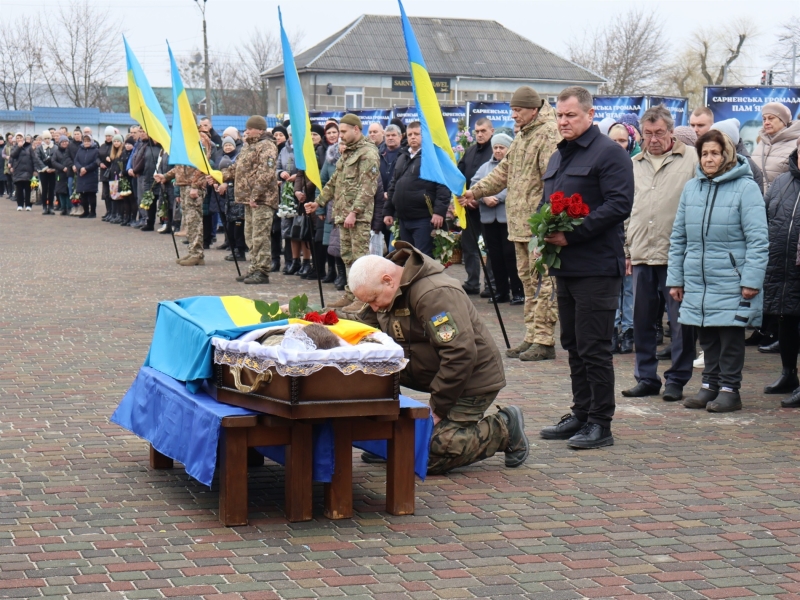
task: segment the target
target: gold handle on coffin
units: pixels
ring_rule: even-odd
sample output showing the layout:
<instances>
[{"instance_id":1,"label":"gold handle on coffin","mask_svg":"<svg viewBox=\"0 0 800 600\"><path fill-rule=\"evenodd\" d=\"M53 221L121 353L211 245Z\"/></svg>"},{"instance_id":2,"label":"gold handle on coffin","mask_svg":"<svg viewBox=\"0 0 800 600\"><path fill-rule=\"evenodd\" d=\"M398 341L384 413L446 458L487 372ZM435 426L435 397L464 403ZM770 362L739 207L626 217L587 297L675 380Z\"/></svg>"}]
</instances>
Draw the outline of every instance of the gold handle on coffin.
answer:
<instances>
[{"instance_id":1,"label":"gold handle on coffin","mask_svg":"<svg viewBox=\"0 0 800 600\"><path fill-rule=\"evenodd\" d=\"M248 386L241 383L241 367L237 366L232 366L230 369L233 375L235 385L236 389L243 393L250 393L255 391L263 383L269 384L271 381L273 376L272 372L268 370L262 373L258 373L252 385Z\"/></svg>"}]
</instances>

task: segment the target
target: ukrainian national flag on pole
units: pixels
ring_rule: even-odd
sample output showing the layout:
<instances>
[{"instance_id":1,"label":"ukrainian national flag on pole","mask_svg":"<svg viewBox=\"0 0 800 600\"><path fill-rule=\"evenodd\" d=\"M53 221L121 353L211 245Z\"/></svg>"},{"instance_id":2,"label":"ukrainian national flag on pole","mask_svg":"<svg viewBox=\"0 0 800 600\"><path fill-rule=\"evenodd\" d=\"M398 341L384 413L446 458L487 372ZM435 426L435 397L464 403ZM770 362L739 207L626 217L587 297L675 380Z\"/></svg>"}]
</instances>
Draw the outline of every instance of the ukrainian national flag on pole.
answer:
<instances>
[{"instance_id":1,"label":"ukrainian national flag on pole","mask_svg":"<svg viewBox=\"0 0 800 600\"><path fill-rule=\"evenodd\" d=\"M154 141L158 142L169 154L171 139L170 130L164 113L138 61L129 46L125 37L123 36L126 54L127 73L130 114Z\"/></svg>"},{"instance_id":2,"label":"ukrainian national flag on pole","mask_svg":"<svg viewBox=\"0 0 800 600\"><path fill-rule=\"evenodd\" d=\"M310 122L299 78L290 45L283 25L281 12L279 7L279 17L283 58L285 88L292 129L295 164L298 169L305 171L306 177L316 185L318 189L322 189L321 178L311 135Z\"/></svg>"},{"instance_id":3,"label":"ukrainian national flag on pole","mask_svg":"<svg viewBox=\"0 0 800 600\"><path fill-rule=\"evenodd\" d=\"M218 183L222 183L222 173L211 168L204 148L201 143L198 127L177 67L174 57L168 44L170 58L173 93L173 117L171 150L169 154L169 162L173 165L184 165L191 166L208 175L212 176Z\"/></svg>"},{"instance_id":4,"label":"ukrainian national flag on pole","mask_svg":"<svg viewBox=\"0 0 800 600\"><path fill-rule=\"evenodd\" d=\"M410 68L415 99L421 125L422 141L422 158L420 178L446 185L456 197L464 194L466 183L463 174L458 170L450 139L446 131L438 100L413 30L404 10L401 0L398 0L401 13L402 25ZM466 211L458 202L454 202L455 213L463 230L467 227Z\"/></svg>"}]
</instances>

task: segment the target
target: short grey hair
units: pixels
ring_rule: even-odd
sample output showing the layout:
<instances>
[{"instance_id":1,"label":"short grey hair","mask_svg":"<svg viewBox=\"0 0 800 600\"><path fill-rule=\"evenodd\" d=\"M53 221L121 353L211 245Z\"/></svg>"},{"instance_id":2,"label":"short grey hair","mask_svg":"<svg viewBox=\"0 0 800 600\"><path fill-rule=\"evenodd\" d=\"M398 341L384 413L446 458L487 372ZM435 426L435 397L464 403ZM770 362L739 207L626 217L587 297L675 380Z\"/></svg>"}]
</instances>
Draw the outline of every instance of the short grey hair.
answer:
<instances>
[{"instance_id":1,"label":"short grey hair","mask_svg":"<svg viewBox=\"0 0 800 600\"><path fill-rule=\"evenodd\" d=\"M348 284L352 292L359 290L374 290L379 286L381 277L391 271L394 265L393 262L381 256L375 255L365 255L356 260L351 267L348 276Z\"/></svg>"},{"instance_id":2,"label":"short grey hair","mask_svg":"<svg viewBox=\"0 0 800 600\"><path fill-rule=\"evenodd\" d=\"M402 137L402 132L398 126L394 124L389 124L386 128L384 133L393 132L397 134Z\"/></svg>"},{"instance_id":3,"label":"short grey hair","mask_svg":"<svg viewBox=\"0 0 800 600\"><path fill-rule=\"evenodd\" d=\"M561 91L557 98L557 102L563 102L573 97L577 99L582 109L587 112L593 108L593 98L591 93L585 88L578 86L570 86Z\"/></svg>"},{"instance_id":4,"label":"short grey hair","mask_svg":"<svg viewBox=\"0 0 800 600\"><path fill-rule=\"evenodd\" d=\"M647 123L655 123L659 120L663 119L669 131L673 131L674 127L674 120L670 112L663 104L659 104L650 108L645 112L640 121L642 124Z\"/></svg>"}]
</instances>

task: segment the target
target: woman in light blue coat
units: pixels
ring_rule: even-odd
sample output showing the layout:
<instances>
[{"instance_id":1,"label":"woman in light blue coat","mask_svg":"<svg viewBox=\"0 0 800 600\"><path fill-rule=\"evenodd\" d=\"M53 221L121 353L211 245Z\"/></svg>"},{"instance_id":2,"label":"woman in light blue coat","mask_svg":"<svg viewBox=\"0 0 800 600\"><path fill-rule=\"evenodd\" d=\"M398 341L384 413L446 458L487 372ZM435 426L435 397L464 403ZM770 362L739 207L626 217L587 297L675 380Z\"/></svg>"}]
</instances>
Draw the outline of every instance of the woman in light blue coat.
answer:
<instances>
[{"instance_id":1,"label":"woman in light blue coat","mask_svg":"<svg viewBox=\"0 0 800 600\"><path fill-rule=\"evenodd\" d=\"M683 404L688 408L705 408L711 412L729 412L741 409L740 389L745 354L744 335L746 325L759 326L762 316L762 289L768 257L768 232L763 199L746 159L737 155L732 141L718 130L711 130L697 140L696 146L700 162L696 178L687 183L682 194L671 235L667 281L672 297L681 303L679 323L698 327L699 341L705 355L702 387L697 396L687 399Z\"/></svg>"}]
</instances>

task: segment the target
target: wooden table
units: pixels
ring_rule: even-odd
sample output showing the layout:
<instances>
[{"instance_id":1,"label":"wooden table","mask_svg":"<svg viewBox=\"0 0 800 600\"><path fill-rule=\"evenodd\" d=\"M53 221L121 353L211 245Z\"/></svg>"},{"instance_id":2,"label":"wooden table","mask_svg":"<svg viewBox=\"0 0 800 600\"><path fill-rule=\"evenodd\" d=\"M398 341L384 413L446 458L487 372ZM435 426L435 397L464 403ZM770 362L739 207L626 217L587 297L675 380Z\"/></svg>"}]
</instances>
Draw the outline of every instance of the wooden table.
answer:
<instances>
[{"instance_id":1,"label":"wooden table","mask_svg":"<svg viewBox=\"0 0 800 600\"><path fill-rule=\"evenodd\" d=\"M247 467L263 464L263 458L254 447L286 445L285 510L287 519L292 522L312 520L312 426L321 420L285 418L262 414L223 418L220 440L220 494L219 517L222 526L236 526L248 524L248 502ZM388 449L386 495L386 511L394 515L414 514L415 504L414 462L415 458L415 419L429 418L429 408L416 408L400 408L398 417L376 416L372 417L346 416L333 418L335 468L332 481L324 484L324 515L332 519L350 518L353 513L352 478L352 442L387 439ZM155 469L171 469L174 461L158 452L150 445L150 466Z\"/></svg>"}]
</instances>

